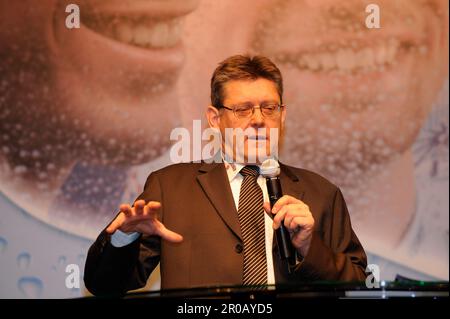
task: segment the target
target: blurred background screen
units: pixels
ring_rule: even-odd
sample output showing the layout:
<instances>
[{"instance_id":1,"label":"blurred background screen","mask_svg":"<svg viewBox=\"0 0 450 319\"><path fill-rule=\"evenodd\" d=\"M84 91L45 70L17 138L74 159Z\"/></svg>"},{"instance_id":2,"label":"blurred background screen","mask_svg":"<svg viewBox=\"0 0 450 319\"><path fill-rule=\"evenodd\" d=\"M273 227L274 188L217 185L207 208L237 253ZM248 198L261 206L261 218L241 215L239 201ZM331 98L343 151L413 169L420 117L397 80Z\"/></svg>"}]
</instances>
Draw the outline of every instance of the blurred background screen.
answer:
<instances>
[{"instance_id":1,"label":"blurred background screen","mask_svg":"<svg viewBox=\"0 0 450 319\"><path fill-rule=\"evenodd\" d=\"M449 260L448 98L448 0L380 0L376 2L379 15L379 26L371 26L371 1L297 0L183 0L153 1L131 0L28 0L14 1L0 0L0 298L62 298L88 295L81 279L79 288L66 286L68 264L78 265L82 277L87 250L97 235L117 213L119 203L134 201L151 171L170 164L170 132L177 127L193 128L193 120L199 120L206 127L204 112L209 103L210 78L218 62L234 54L266 55L278 65L284 77L287 124L280 159L284 163L316 171L340 187L347 201L354 229L368 254L369 263L379 265L382 280L392 280L398 275L421 280L448 280ZM156 271L146 288L159 289L159 275ZM81 22L77 28L77 11Z\"/></svg>"}]
</instances>

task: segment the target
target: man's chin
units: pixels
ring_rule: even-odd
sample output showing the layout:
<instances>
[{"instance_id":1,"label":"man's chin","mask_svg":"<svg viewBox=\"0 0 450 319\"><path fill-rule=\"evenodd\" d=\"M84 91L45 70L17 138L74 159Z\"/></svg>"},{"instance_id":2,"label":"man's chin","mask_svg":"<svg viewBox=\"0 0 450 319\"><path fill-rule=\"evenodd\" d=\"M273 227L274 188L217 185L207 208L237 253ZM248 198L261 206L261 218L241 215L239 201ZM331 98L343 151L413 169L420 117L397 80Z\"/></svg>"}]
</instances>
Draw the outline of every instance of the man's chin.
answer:
<instances>
[{"instance_id":1,"label":"man's chin","mask_svg":"<svg viewBox=\"0 0 450 319\"><path fill-rule=\"evenodd\" d=\"M254 164L258 165L265 161L267 159L272 157L270 153L264 150L259 151L261 152L257 152L257 151L245 153L243 157L243 162L247 164Z\"/></svg>"}]
</instances>

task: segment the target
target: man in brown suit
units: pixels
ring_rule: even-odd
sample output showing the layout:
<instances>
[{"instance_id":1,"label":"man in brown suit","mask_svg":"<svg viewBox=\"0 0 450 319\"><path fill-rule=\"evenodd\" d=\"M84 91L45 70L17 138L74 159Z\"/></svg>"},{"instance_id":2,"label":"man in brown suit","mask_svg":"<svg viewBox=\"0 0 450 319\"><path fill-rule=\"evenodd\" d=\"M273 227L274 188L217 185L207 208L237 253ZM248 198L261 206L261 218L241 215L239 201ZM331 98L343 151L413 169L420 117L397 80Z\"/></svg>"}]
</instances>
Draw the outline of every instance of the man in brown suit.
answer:
<instances>
[{"instance_id":1,"label":"man in brown suit","mask_svg":"<svg viewBox=\"0 0 450 319\"><path fill-rule=\"evenodd\" d=\"M206 114L210 126L220 131L224 137L226 128L241 129L251 133L245 136L242 150L235 149L222 140L221 162L176 164L151 173L141 194L132 207L127 204L121 205L119 214L99 236L89 251L85 268L85 285L93 294L119 294L144 286L149 275L160 261L162 289L220 285L278 284L315 280L360 281L365 279L366 255L352 228L343 195L337 187L322 177L312 172L280 164L280 179L284 195L271 209L267 201L267 190L258 168L263 159L259 148L263 147L267 156L273 155L269 131L274 129L282 133L287 109L282 103L283 90L281 73L269 59L262 57L233 56L219 64L211 80L211 104L207 109ZM278 229L283 222L290 234L290 239L297 258L290 266L283 260L273 239L274 229ZM258 223L260 227L258 233L249 234L248 230ZM260 203L250 210L255 215L242 215L255 203ZM244 172L254 172L253 178Z\"/></svg>"}]
</instances>

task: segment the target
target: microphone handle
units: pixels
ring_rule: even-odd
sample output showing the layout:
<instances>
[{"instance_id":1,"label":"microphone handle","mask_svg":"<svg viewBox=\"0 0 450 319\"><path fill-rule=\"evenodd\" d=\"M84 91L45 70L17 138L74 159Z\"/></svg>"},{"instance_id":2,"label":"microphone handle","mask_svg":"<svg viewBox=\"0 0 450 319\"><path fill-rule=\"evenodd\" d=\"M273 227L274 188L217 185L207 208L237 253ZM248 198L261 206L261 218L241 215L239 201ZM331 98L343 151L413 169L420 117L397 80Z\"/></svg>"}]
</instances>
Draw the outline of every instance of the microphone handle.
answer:
<instances>
[{"instance_id":1,"label":"microphone handle","mask_svg":"<svg viewBox=\"0 0 450 319\"><path fill-rule=\"evenodd\" d=\"M293 247L290 239L290 235L287 229L284 225L283 220L282 224L276 231L276 238L278 247L280 254L281 260L291 259L292 256L294 256ZM280 181L278 177L271 177L266 179L266 183L268 191L269 199L271 207L272 208L276 201L283 196Z\"/></svg>"}]
</instances>

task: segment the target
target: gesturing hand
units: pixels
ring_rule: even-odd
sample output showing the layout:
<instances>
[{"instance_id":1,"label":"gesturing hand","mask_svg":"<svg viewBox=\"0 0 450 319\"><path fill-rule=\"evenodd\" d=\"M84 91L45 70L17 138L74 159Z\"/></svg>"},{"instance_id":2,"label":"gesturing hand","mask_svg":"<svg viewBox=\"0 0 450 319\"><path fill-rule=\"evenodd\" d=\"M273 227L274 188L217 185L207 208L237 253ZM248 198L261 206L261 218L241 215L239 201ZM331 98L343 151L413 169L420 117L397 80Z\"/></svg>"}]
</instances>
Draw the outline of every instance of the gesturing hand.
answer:
<instances>
[{"instance_id":1,"label":"gesturing hand","mask_svg":"<svg viewBox=\"0 0 450 319\"><path fill-rule=\"evenodd\" d=\"M138 232L147 235L156 235L170 242L181 242L184 238L179 234L174 232L166 228L157 218L157 212L161 205L159 202L151 201L146 204L144 200L137 200L132 208L129 204L120 204L120 213L107 228L106 231L111 234L115 232L118 229L125 233L132 232Z\"/></svg>"}]
</instances>

